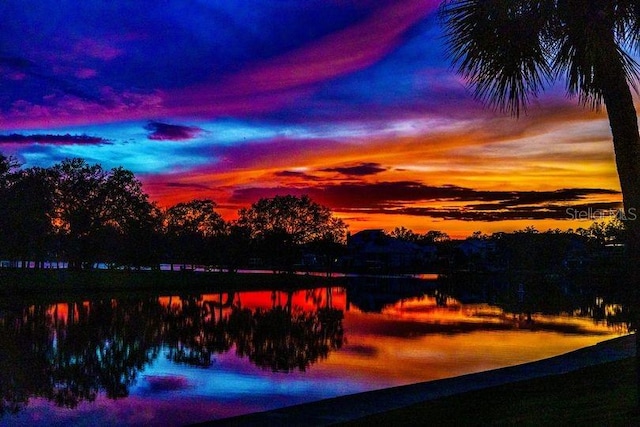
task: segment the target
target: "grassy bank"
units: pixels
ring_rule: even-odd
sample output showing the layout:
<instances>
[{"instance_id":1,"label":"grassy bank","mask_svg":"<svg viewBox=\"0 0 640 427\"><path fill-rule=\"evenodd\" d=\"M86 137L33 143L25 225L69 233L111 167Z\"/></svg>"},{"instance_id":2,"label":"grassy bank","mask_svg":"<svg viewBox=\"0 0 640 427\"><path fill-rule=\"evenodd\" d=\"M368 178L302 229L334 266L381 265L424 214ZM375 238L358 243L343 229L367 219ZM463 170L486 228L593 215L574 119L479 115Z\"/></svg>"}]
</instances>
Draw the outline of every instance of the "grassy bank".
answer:
<instances>
[{"instance_id":1,"label":"grassy bank","mask_svg":"<svg viewBox=\"0 0 640 427\"><path fill-rule=\"evenodd\" d=\"M239 274L211 272L175 271L147 271L101 270L78 271L60 270L38 270L0 269L0 296L14 296L36 294L111 292L158 291L165 290L175 292L196 292L271 289L290 289L320 286L325 286L335 280L315 276L243 273Z\"/></svg>"},{"instance_id":2,"label":"grassy bank","mask_svg":"<svg viewBox=\"0 0 640 427\"><path fill-rule=\"evenodd\" d=\"M566 374L529 380L462 394L426 402L381 414L369 416L347 424L353 426L389 425L416 426L430 425L437 426L481 426L504 425L550 426L561 425L623 426L640 425L640 415L637 410L635 380L635 359L629 359L597 365Z\"/></svg>"}]
</instances>

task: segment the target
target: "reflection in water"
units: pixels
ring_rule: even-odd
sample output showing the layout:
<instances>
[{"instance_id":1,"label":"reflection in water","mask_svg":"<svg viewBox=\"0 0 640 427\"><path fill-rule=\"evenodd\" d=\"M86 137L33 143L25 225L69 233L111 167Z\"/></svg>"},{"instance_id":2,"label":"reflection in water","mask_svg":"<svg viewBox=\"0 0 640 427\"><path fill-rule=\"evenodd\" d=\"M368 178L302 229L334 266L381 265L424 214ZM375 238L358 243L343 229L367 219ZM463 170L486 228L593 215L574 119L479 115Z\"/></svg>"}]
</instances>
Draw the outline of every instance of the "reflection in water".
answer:
<instances>
[{"instance_id":1,"label":"reflection in water","mask_svg":"<svg viewBox=\"0 0 640 427\"><path fill-rule=\"evenodd\" d=\"M128 396L128 386L134 382L139 371L157 357L162 328L161 307L148 301L119 301L106 300L79 303L59 304L51 306L36 305L17 311L9 311L0 318L0 339L3 344L0 350L0 368L2 400L1 412L16 412L27 403L29 396L43 397L61 406L73 408L83 401L93 401L101 389L112 399Z\"/></svg>"},{"instance_id":2,"label":"reflection in water","mask_svg":"<svg viewBox=\"0 0 640 427\"><path fill-rule=\"evenodd\" d=\"M232 329L236 346L236 355L243 357L248 357L251 362L260 367L269 368L274 372L289 372L294 369L305 371L307 367L319 360L326 358L330 350L339 349L342 345L343 336L342 321L343 315L340 310L324 308L312 313L307 313L303 311L291 312L281 307L274 307L273 309L252 311L248 309L234 309L229 322L235 325Z\"/></svg>"},{"instance_id":3,"label":"reflection in water","mask_svg":"<svg viewBox=\"0 0 640 427\"><path fill-rule=\"evenodd\" d=\"M286 303L279 305L283 293L272 291L272 307L251 309L241 307L240 294L229 294L139 299L104 300L48 305L38 305L7 311L0 319L0 393L0 414L17 412L26 405L30 397L43 397L62 407L75 408L81 401L94 401L99 391L103 391L111 399L126 397L139 372L157 358L161 348L167 348L166 357L173 362L202 367L210 366L214 354L226 353L233 348L239 357L246 357L257 366L280 372L288 372L295 369L302 371L343 345L342 310L335 309L312 291L305 291L316 307L311 310L292 305L293 292L286 293ZM331 288L318 291L331 294Z\"/></svg>"},{"instance_id":4,"label":"reflection in water","mask_svg":"<svg viewBox=\"0 0 640 427\"><path fill-rule=\"evenodd\" d=\"M285 381L304 383L295 373L311 378L339 366L326 377L348 377L369 387L386 386L432 378L414 375L416 370L424 370L424 363L432 364L451 342L441 337L483 334L474 345L488 358L491 347L477 347L498 339L485 334L516 330L535 330L561 334L586 335L611 334L602 327L594 326L593 320L536 314L509 313L495 304L463 304L435 286L435 282L415 281L376 281L350 282L343 288L324 288L296 291L231 292L214 294L89 300L1 308L0 316L0 421L10 413L18 413L25 409L31 399L41 398L59 407L74 408L103 396L113 400L127 397L136 384L139 395L178 392L197 383L177 374L153 374L153 366L168 362L177 367L211 368L214 363L238 364L228 360L245 360L266 373L289 373ZM593 318L619 322L625 308L594 298L592 304L569 309L568 313L588 314ZM499 366L505 362L483 365L458 357L458 367L441 367L435 378ZM529 359L550 355L532 347ZM322 360L314 375L308 372L311 366ZM397 380L382 380L385 375L403 376ZM247 378L243 367L234 378ZM361 390L345 385L348 392ZM439 350L430 346L441 341ZM467 357L479 357L471 352Z\"/></svg>"}]
</instances>

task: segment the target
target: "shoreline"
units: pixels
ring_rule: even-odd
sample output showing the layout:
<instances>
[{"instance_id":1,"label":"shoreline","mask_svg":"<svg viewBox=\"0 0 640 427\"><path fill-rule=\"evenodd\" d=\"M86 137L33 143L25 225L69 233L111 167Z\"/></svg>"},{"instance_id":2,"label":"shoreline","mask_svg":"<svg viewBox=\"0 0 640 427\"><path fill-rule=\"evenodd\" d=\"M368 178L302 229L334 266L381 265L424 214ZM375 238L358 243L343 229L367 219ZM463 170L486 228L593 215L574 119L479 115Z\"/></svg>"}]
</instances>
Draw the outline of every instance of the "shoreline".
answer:
<instances>
[{"instance_id":1,"label":"shoreline","mask_svg":"<svg viewBox=\"0 0 640 427\"><path fill-rule=\"evenodd\" d=\"M588 367L629 358L635 356L635 334L629 334L560 355L528 363L449 378L342 396L268 411L194 424L196 426L323 426L349 422L436 399L452 396L467 392L484 390L494 387L527 380L570 373Z\"/></svg>"},{"instance_id":2,"label":"shoreline","mask_svg":"<svg viewBox=\"0 0 640 427\"><path fill-rule=\"evenodd\" d=\"M165 291L180 292L210 292L271 289L276 288L284 290L323 286L332 286L340 284L340 278L311 275L287 274L266 274L258 272L229 273L223 272L163 271L107 270L86 270L44 269L40 270L0 269L0 295L9 298L39 296L44 292L48 295L91 294L127 292Z\"/></svg>"}]
</instances>

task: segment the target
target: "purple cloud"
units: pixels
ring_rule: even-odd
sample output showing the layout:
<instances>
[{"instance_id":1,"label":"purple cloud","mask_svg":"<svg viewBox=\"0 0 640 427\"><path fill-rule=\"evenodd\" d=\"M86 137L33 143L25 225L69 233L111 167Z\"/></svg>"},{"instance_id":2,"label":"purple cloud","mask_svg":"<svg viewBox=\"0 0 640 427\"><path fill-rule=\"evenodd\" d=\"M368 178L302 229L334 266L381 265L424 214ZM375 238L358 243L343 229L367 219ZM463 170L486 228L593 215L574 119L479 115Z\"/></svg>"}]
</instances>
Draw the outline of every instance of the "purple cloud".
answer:
<instances>
[{"instance_id":1,"label":"purple cloud","mask_svg":"<svg viewBox=\"0 0 640 427\"><path fill-rule=\"evenodd\" d=\"M174 391L183 390L190 387L190 384L187 378L182 376L168 375L147 375L143 377L143 387L146 385L147 390L151 393L162 393Z\"/></svg>"},{"instance_id":2,"label":"purple cloud","mask_svg":"<svg viewBox=\"0 0 640 427\"><path fill-rule=\"evenodd\" d=\"M162 141L164 140L177 141L193 139L200 135L204 131L200 128L179 125L175 125L152 121L144 127L145 129L151 132L147 138L151 140L158 140Z\"/></svg>"}]
</instances>

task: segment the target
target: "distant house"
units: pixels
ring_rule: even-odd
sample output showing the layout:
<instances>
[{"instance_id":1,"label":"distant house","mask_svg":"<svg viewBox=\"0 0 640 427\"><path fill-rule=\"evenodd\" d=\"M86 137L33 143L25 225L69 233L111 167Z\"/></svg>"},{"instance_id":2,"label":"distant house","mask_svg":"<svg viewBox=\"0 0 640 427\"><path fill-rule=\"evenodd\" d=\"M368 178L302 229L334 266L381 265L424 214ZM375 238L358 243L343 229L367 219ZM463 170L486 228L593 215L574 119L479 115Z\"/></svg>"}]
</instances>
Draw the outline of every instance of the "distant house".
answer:
<instances>
[{"instance_id":1,"label":"distant house","mask_svg":"<svg viewBox=\"0 0 640 427\"><path fill-rule=\"evenodd\" d=\"M462 242L458 247L458 248L465 256L469 257L474 256L478 256L482 258L486 258L491 254L495 252L496 248L495 242L479 239L469 238Z\"/></svg>"},{"instance_id":2,"label":"distant house","mask_svg":"<svg viewBox=\"0 0 640 427\"><path fill-rule=\"evenodd\" d=\"M585 239L575 235L570 235L564 255L563 266L566 268L571 270L583 268L590 260L591 255Z\"/></svg>"},{"instance_id":3,"label":"distant house","mask_svg":"<svg viewBox=\"0 0 640 427\"><path fill-rule=\"evenodd\" d=\"M506 235L497 241L498 254L497 258L502 266L511 270L528 270L552 272L561 272L567 269L581 269L589 260L591 256L587 239L571 233L554 233L550 232L540 233L515 233Z\"/></svg>"},{"instance_id":4,"label":"distant house","mask_svg":"<svg viewBox=\"0 0 640 427\"><path fill-rule=\"evenodd\" d=\"M384 272L404 272L419 269L427 262L436 258L436 248L432 246L423 246L395 238L386 234L383 230L375 229L361 231L349 237L347 243L347 264L353 271Z\"/></svg>"},{"instance_id":5,"label":"distant house","mask_svg":"<svg viewBox=\"0 0 640 427\"><path fill-rule=\"evenodd\" d=\"M469 238L459 243L456 249L458 256L456 262L456 267L474 270L490 270L495 269L495 264L496 244L494 241L474 238Z\"/></svg>"}]
</instances>

